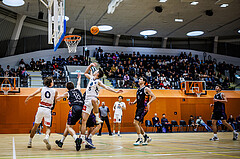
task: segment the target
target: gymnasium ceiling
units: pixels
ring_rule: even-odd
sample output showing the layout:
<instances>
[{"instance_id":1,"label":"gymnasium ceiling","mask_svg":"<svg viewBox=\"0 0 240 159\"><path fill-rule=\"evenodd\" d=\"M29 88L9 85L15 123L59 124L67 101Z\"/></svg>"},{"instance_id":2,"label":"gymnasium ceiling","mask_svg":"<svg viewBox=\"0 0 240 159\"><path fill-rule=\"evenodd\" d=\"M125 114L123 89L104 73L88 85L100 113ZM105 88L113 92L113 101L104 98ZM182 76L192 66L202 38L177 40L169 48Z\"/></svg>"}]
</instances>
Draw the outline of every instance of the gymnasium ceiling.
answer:
<instances>
[{"instance_id":1,"label":"gymnasium ceiling","mask_svg":"<svg viewBox=\"0 0 240 159\"><path fill-rule=\"evenodd\" d=\"M239 36L238 30L240 29L240 0L194 0L199 2L199 4L195 6L189 5L193 0L169 0L164 3L160 3L159 0L123 0L113 14L107 14L107 8L110 0L66 0L66 14L70 19L67 23L68 28L84 29L84 19L86 19L87 29L94 25L98 25L105 24L113 26L113 30L106 32L107 33L112 34L140 36L139 32L148 29L155 29L158 33L153 37L186 37L187 32L195 30L202 30L206 33L202 37L225 36ZM7 7L0 1L0 7L7 9L20 14L24 14L32 18L38 18L38 12L40 11L44 12L44 16L43 21L47 21L47 9L37 0L25 0L25 4L20 7ZM155 11L155 6L162 6L163 10L161 14ZM213 16L207 16L205 13L206 10L213 10ZM176 18L181 18L185 21L181 23L173 21ZM223 8L218 7L224 3L228 3L229 7Z\"/></svg>"}]
</instances>

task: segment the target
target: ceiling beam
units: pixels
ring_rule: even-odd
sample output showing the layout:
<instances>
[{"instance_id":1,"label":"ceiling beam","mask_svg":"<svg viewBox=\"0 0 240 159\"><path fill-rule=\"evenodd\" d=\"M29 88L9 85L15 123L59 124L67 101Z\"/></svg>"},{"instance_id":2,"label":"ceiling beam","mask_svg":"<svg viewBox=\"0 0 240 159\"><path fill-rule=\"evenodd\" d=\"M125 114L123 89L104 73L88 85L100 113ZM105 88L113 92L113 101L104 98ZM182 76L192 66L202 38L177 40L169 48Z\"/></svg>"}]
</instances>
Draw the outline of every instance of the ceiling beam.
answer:
<instances>
[{"instance_id":1,"label":"ceiling beam","mask_svg":"<svg viewBox=\"0 0 240 159\"><path fill-rule=\"evenodd\" d=\"M126 34L140 23L154 12L152 11L149 13L140 20L126 31L125 34Z\"/></svg>"}]
</instances>

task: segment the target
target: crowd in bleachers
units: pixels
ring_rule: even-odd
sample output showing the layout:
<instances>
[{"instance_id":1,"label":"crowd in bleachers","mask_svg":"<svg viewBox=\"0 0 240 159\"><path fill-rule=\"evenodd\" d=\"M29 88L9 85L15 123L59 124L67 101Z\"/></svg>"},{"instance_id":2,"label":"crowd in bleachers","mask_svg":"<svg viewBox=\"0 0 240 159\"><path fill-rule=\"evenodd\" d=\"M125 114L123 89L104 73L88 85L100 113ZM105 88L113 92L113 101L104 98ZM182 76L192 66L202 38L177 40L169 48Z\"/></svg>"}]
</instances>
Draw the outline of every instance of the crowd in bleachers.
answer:
<instances>
[{"instance_id":1,"label":"crowd in bleachers","mask_svg":"<svg viewBox=\"0 0 240 159\"><path fill-rule=\"evenodd\" d=\"M152 121L148 120L145 120L145 125L148 129L150 127L155 128L155 132L161 132L163 133L177 131L193 131L197 132L198 131L205 131L212 132L212 120L207 120L207 122L206 122L202 119L201 115L196 118L195 120L193 115L190 115L188 122L184 121L185 120L180 120L179 123L175 120L168 121L167 117L166 119L166 114L162 114L162 118L160 120L158 117L156 112L155 115L152 119ZM236 121L233 116L234 115L230 115L227 121L233 128L234 130L239 131L240 131L240 114L236 117ZM217 123L218 130L221 131L229 131L222 123L220 119Z\"/></svg>"},{"instance_id":2,"label":"crowd in bleachers","mask_svg":"<svg viewBox=\"0 0 240 159\"><path fill-rule=\"evenodd\" d=\"M66 74L64 69L64 65L87 65L88 63L83 56L74 55L73 57L71 56L65 59L60 56L57 59L54 55L52 61L46 61L43 59L36 60L36 61L32 58L29 64L24 61L22 58L19 62L18 67L15 71L15 68L10 68L10 65L7 66L6 70L3 69L1 65L0 66L0 77L20 77L20 83L21 87L28 87L28 79L30 78L30 74L29 71L41 71L42 77L43 80L45 77L52 76L56 87L64 87L66 82ZM13 80L11 80L11 83L13 83Z\"/></svg>"},{"instance_id":3,"label":"crowd in bleachers","mask_svg":"<svg viewBox=\"0 0 240 159\"><path fill-rule=\"evenodd\" d=\"M138 84L138 78L141 76L145 76L148 80L147 84L150 88L161 89L180 89L180 83L186 80L202 81L206 81L207 89L214 89L214 85L221 84L224 89L231 89L230 82L234 82L234 73L240 68L231 64L227 64L224 62L220 63L210 60L199 60L198 55L193 57L191 53L181 52L179 56L158 55L142 54L134 52L131 54L124 54L123 52L109 53L104 53L101 48L98 49L96 48L94 55L99 63L103 69L107 77L112 83L115 88L137 88ZM230 78L224 75L226 70L230 70L229 71Z\"/></svg>"}]
</instances>

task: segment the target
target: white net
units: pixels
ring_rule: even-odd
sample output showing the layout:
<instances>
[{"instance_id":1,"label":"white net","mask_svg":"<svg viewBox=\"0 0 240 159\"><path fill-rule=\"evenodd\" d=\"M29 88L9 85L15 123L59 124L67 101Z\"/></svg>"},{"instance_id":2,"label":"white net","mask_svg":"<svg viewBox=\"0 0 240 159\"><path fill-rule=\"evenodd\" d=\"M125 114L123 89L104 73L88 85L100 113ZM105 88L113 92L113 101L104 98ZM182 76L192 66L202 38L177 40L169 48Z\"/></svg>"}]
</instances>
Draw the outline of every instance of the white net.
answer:
<instances>
[{"instance_id":1,"label":"white net","mask_svg":"<svg viewBox=\"0 0 240 159\"><path fill-rule=\"evenodd\" d=\"M81 36L75 35L67 35L69 36L65 36L64 40L68 47L68 52L71 53L76 53L77 46L81 40Z\"/></svg>"},{"instance_id":2,"label":"white net","mask_svg":"<svg viewBox=\"0 0 240 159\"><path fill-rule=\"evenodd\" d=\"M1 91L5 92L4 93L4 95L8 95L8 92L11 91L11 85L9 84L2 84L1 87Z\"/></svg>"}]
</instances>

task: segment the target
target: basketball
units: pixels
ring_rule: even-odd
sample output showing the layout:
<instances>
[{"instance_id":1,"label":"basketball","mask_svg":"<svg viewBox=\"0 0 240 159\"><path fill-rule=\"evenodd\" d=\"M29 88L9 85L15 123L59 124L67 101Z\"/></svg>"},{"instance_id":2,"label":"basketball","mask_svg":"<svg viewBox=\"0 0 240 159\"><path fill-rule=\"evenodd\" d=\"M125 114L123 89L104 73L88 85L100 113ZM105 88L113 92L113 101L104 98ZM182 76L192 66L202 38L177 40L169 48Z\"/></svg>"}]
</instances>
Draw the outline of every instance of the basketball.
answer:
<instances>
[{"instance_id":1,"label":"basketball","mask_svg":"<svg viewBox=\"0 0 240 159\"><path fill-rule=\"evenodd\" d=\"M94 35L97 35L99 32L99 28L97 26L93 26L90 28L90 32Z\"/></svg>"}]
</instances>

